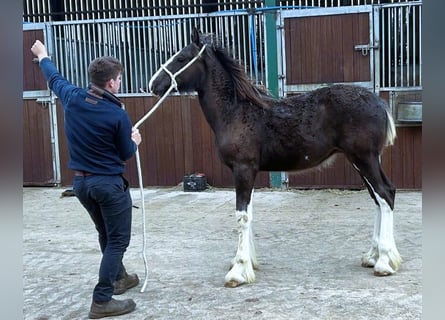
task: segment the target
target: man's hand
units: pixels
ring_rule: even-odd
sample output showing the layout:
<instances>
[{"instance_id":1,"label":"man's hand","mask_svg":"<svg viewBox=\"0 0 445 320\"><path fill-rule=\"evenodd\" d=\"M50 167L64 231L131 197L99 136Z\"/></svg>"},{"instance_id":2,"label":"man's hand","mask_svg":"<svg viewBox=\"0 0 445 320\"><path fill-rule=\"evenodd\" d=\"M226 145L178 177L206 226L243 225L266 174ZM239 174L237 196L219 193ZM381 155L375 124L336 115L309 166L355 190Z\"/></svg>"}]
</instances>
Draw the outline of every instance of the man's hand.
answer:
<instances>
[{"instance_id":1,"label":"man's hand","mask_svg":"<svg viewBox=\"0 0 445 320\"><path fill-rule=\"evenodd\" d=\"M32 47L31 48L32 53L38 58L39 62L44 58L49 56L48 55L47 50L43 43L39 40L36 40Z\"/></svg>"},{"instance_id":2,"label":"man's hand","mask_svg":"<svg viewBox=\"0 0 445 320\"><path fill-rule=\"evenodd\" d=\"M134 129L133 127L131 138L138 146L141 142L141 136L138 129Z\"/></svg>"}]
</instances>

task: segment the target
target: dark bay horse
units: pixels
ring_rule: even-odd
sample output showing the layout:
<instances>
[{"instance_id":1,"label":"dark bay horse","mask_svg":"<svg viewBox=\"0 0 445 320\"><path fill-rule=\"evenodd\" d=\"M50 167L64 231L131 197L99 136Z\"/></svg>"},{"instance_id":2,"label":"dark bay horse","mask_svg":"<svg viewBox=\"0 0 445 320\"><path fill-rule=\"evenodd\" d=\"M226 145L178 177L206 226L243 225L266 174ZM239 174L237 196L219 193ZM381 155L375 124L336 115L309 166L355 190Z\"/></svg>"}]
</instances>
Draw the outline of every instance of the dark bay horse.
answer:
<instances>
[{"instance_id":1,"label":"dark bay horse","mask_svg":"<svg viewBox=\"0 0 445 320\"><path fill-rule=\"evenodd\" d=\"M376 215L371 248L362 258L362 266L374 268L374 274L382 276L393 274L398 270L402 260L396 247L393 232L393 216L395 188L383 172L380 162L380 156L384 146L392 144L396 134L393 120L385 102L374 94L361 87L345 85L335 85L318 89L304 94L281 99L275 99L252 85L242 67L219 46L214 43L211 36L204 36L194 28L191 43L173 56L153 75L149 86L152 93L162 95L175 86L179 92L197 91L202 110L215 135L217 148L221 159L233 172L236 192L236 217L239 229L238 249L230 270L225 278L225 285L231 287L254 281L257 262L252 231L253 212L252 207L254 181L258 171L300 171L319 166L336 153L343 153L360 175L378 209Z\"/></svg>"}]
</instances>

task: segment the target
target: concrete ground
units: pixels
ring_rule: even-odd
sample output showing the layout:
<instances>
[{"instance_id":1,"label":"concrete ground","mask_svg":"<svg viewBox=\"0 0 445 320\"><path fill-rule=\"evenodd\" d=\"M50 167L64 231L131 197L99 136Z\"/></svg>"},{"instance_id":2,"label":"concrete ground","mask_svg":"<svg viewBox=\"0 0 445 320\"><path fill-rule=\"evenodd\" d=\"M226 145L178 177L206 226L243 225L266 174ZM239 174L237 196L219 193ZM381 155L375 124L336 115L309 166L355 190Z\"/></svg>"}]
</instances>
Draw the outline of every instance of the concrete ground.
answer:
<instances>
[{"instance_id":1,"label":"concrete ground","mask_svg":"<svg viewBox=\"0 0 445 320\"><path fill-rule=\"evenodd\" d=\"M236 288L224 288L224 278L237 247L237 227L234 215L235 193L230 189L210 189L200 192L183 192L180 186L174 188L144 189L146 224L146 255L148 262L148 273L146 278L142 251L143 239L142 209L134 209L132 241L123 260L129 272L138 272L141 284L118 298L134 298L137 306L133 313L108 319L209 319L213 320L224 319L343 319L388 319L395 320L420 319L422 315L422 192L401 191L397 192L394 228L397 247L404 260L400 272L388 277L374 277L372 269L360 267L360 256L369 249L376 208L366 191L314 190L300 191L256 190L254 197L254 230L257 253L260 269L256 271L256 282ZM65 188L23 188L23 211L24 319L86 319L90 307L92 290L96 282L100 256L96 233L90 218L75 197L60 197ZM131 189L134 205L141 207L139 189ZM147 286L144 292L139 291L147 277Z\"/></svg>"}]
</instances>

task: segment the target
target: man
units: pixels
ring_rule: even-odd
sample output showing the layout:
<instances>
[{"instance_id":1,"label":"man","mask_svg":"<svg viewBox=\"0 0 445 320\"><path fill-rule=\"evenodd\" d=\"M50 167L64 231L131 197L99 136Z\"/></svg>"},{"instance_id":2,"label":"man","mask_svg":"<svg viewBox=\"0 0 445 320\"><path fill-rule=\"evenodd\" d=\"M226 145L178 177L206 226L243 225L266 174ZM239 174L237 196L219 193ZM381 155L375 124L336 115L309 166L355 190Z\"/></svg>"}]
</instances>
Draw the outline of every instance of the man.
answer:
<instances>
[{"instance_id":1,"label":"man","mask_svg":"<svg viewBox=\"0 0 445 320\"><path fill-rule=\"evenodd\" d=\"M141 141L141 137L137 129L133 129L127 113L122 108L120 100L115 96L120 88L123 66L118 60L112 57L101 57L92 61L88 68L91 83L86 90L72 84L60 74L48 56L47 49L38 39L32 46L31 51L38 59L40 67L48 83L49 87L59 98L64 110L64 123L70 159L67 166L74 171L73 187L75 195L88 212L98 233L102 257L99 270L99 279L94 289L89 317L95 319L124 314L134 311L136 304L132 299L116 300L111 295L121 294L138 284L139 280L137 274L128 274L123 266L122 259L129 244L131 235L132 203L127 182L123 176L126 161L132 157Z\"/></svg>"}]
</instances>

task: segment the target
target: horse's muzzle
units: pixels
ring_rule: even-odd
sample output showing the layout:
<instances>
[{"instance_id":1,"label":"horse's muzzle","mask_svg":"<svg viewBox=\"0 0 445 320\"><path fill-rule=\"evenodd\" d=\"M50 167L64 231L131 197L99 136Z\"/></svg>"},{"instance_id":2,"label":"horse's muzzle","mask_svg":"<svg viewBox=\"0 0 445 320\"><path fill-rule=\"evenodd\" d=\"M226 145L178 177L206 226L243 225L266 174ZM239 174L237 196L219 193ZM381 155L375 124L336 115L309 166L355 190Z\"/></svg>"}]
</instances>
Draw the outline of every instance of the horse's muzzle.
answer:
<instances>
[{"instance_id":1,"label":"horse's muzzle","mask_svg":"<svg viewBox=\"0 0 445 320\"><path fill-rule=\"evenodd\" d=\"M157 78L150 81L149 86L149 90L151 94L158 96L163 96L166 91L167 91L171 84L169 80L161 73Z\"/></svg>"}]
</instances>

